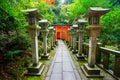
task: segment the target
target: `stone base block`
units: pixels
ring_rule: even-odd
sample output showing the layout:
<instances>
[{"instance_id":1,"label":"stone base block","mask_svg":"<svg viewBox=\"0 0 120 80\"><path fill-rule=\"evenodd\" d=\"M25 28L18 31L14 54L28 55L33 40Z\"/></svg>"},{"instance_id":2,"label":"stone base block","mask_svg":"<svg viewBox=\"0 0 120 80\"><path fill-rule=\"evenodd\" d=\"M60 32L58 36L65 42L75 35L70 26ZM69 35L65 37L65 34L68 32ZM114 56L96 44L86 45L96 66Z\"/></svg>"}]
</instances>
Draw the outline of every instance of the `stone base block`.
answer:
<instances>
[{"instance_id":1,"label":"stone base block","mask_svg":"<svg viewBox=\"0 0 120 80\"><path fill-rule=\"evenodd\" d=\"M78 52L78 50L72 50L73 55L74 54L77 54Z\"/></svg>"},{"instance_id":2,"label":"stone base block","mask_svg":"<svg viewBox=\"0 0 120 80\"><path fill-rule=\"evenodd\" d=\"M68 45L68 48L71 48L71 45Z\"/></svg>"},{"instance_id":3,"label":"stone base block","mask_svg":"<svg viewBox=\"0 0 120 80\"><path fill-rule=\"evenodd\" d=\"M42 63L39 62L36 66L31 65L28 69L27 67L27 73L26 71L25 75L36 76L40 76L43 71L45 67Z\"/></svg>"},{"instance_id":4,"label":"stone base block","mask_svg":"<svg viewBox=\"0 0 120 80\"><path fill-rule=\"evenodd\" d=\"M41 55L41 58L39 59L43 60L47 60L51 58L50 57L49 54L44 55L46 54Z\"/></svg>"},{"instance_id":5,"label":"stone base block","mask_svg":"<svg viewBox=\"0 0 120 80\"><path fill-rule=\"evenodd\" d=\"M57 45L52 46L55 48L56 46Z\"/></svg>"},{"instance_id":6,"label":"stone base block","mask_svg":"<svg viewBox=\"0 0 120 80\"><path fill-rule=\"evenodd\" d=\"M52 45L51 50L54 50L54 47Z\"/></svg>"},{"instance_id":7,"label":"stone base block","mask_svg":"<svg viewBox=\"0 0 120 80\"><path fill-rule=\"evenodd\" d=\"M84 72L85 76L89 78L103 78L105 76L100 75L100 69L99 68L95 66L94 68L91 68L87 65L89 64L83 64L85 65L81 67L83 72Z\"/></svg>"},{"instance_id":8,"label":"stone base block","mask_svg":"<svg viewBox=\"0 0 120 80\"><path fill-rule=\"evenodd\" d=\"M76 55L76 59L79 60L85 60L85 57L83 55L77 54Z\"/></svg>"},{"instance_id":9,"label":"stone base block","mask_svg":"<svg viewBox=\"0 0 120 80\"><path fill-rule=\"evenodd\" d=\"M69 49L72 51L73 50L72 45Z\"/></svg>"}]
</instances>

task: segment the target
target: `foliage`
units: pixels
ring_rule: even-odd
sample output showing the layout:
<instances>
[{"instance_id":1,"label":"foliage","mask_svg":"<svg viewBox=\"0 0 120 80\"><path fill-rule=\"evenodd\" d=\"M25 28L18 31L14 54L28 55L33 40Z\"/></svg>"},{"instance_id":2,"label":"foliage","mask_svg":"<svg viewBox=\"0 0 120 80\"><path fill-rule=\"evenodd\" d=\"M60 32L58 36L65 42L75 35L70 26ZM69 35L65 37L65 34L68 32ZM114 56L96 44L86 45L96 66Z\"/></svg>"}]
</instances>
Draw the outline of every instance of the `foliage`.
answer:
<instances>
[{"instance_id":1,"label":"foliage","mask_svg":"<svg viewBox=\"0 0 120 80\"><path fill-rule=\"evenodd\" d=\"M81 15L85 15L85 13L87 13L89 7L94 6L108 7L109 9L112 5L112 2L111 4L109 0L91 0L93 1L87 0L74 0L73 4L72 2L71 0L71 2L72 4L66 5L60 5L60 7L58 4L57 8L58 6L62 9L60 10L62 11L56 12L53 13L58 14L57 17L59 18L54 17L58 20L53 20L57 22L54 22L59 24L62 23L60 24L64 23L66 24L67 23L68 24L75 23L77 19L78 20L80 18L82 17L80 16L84 17ZM67 2L68 0L65 1ZM58 8L57 10L59 10ZM106 5L103 5L104 4Z\"/></svg>"},{"instance_id":2,"label":"foliage","mask_svg":"<svg viewBox=\"0 0 120 80\"><path fill-rule=\"evenodd\" d=\"M110 46L106 45L105 48L111 49L113 50L117 50L119 49L115 46Z\"/></svg>"},{"instance_id":3,"label":"foliage","mask_svg":"<svg viewBox=\"0 0 120 80\"><path fill-rule=\"evenodd\" d=\"M119 20L120 22L120 17L119 12L120 14L120 9L119 8L115 8L115 9L111 11L107 14L102 17L101 20L101 24L103 27L103 29L101 34L100 39L103 43L104 44L108 45L106 44L113 45L114 44L119 45L120 44L119 39L120 41L120 26L119 28L120 25Z\"/></svg>"},{"instance_id":4,"label":"foliage","mask_svg":"<svg viewBox=\"0 0 120 80\"><path fill-rule=\"evenodd\" d=\"M115 70L114 69L115 57L115 55L110 54L109 60L110 62L109 67L111 70Z\"/></svg>"},{"instance_id":5,"label":"foliage","mask_svg":"<svg viewBox=\"0 0 120 80\"><path fill-rule=\"evenodd\" d=\"M59 5L60 3L60 1L59 0L55 0L55 5Z\"/></svg>"},{"instance_id":6,"label":"foliage","mask_svg":"<svg viewBox=\"0 0 120 80\"><path fill-rule=\"evenodd\" d=\"M53 16L54 14L53 23L54 24L58 24L62 21L59 20L63 18L59 18L61 13L60 14L61 9L61 5L59 5L55 7L53 6L51 7L53 12L54 12Z\"/></svg>"},{"instance_id":7,"label":"foliage","mask_svg":"<svg viewBox=\"0 0 120 80\"><path fill-rule=\"evenodd\" d=\"M39 57L43 52L43 45L41 41L39 39L38 42L38 49Z\"/></svg>"},{"instance_id":8,"label":"foliage","mask_svg":"<svg viewBox=\"0 0 120 80\"><path fill-rule=\"evenodd\" d=\"M0 64L0 80L19 80L23 79L23 74L24 74L26 70L26 66L27 68L29 66L31 62L31 58L29 52L31 51L27 50L26 51L19 54L18 52L21 52L21 50L18 50L13 52L18 53L16 57L15 55L15 58L11 61L12 60L7 60L7 61Z\"/></svg>"},{"instance_id":9,"label":"foliage","mask_svg":"<svg viewBox=\"0 0 120 80\"><path fill-rule=\"evenodd\" d=\"M37 7L38 8L40 13L44 16L43 19L48 19L51 23L56 24L75 24L78 19L83 17L87 12L89 7L94 6L98 6L111 8L111 11L107 14L101 17L101 24L103 27L103 29L101 35L99 39L100 39L99 41L103 43L108 48L117 50L117 48L116 48L120 43L120 20L120 1L118 0L74 0L74 3L73 0L66 0L65 4L69 4L67 5L61 5L59 1L60 0L56 0L55 4L57 5L55 6L50 6L46 4L43 0L0 0L0 53L4 53L1 55L10 60L13 59L15 60L14 56L17 55L25 50L30 47L31 40L26 30L27 23L25 18L26 18L24 14L21 11L21 10L31 8ZM9 72L10 72L16 76L19 77L20 73L21 74L26 63L28 64L30 59L26 58L29 60L23 59L20 63L20 64L18 63L14 70L10 70ZM41 53L43 52L42 43L40 39L39 44L39 53ZM111 57L110 58L111 62L115 56ZM5 70L10 69L12 69L9 67ZM87 35L86 35L87 37L89 36ZM48 42L49 44L49 39ZM1 60L3 60L2 58ZM112 66L111 64L110 66ZM16 73L17 71L17 75ZM0 76L1 78L1 74ZM70 4L71 3L73 4Z\"/></svg>"},{"instance_id":10,"label":"foliage","mask_svg":"<svg viewBox=\"0 0 120 80\"><path fill-rule=\"evenodd\" d=\"M112 4L110 4L109 0L91 0L93 1L87 0L74 0L74 3L70 5L69 10L70 15L68 16L70 17L73 22L74 20L73 24L76 20L79 20L77 19L82 17L81 16L86 14L89 8L89 7L94 6L108 7L111 7ZM105 4L107 5L102 5Z\"/></svg>"},{"instance_id":11,"label":"foliage","mask_svg":"<svg viewBox=\"0 0 120 80\"><path fill-rule=\"evenodd\" d=\"M87 0L74 0L74 3L67 5L61 5L61 10L59 14L58 15L59 18L56 17L55 23L62 24L75 24L78 19L84 17L84 16L87 12L89 8L89 7L94 6L99 6L105 8L111 8L111 10L108 14L104 15L101 19L101 24L103 27L103 31L102 29L101 35L99 39L100 39L99 41L103 43L105 45L111 45L115 46L120 44L119 39L120 41L120 26L119 28L120 24L119 25L120 18L120 14L119 16L120 11L120 7L119 3L120 5L119 1L115 0L117 1L111 0L91 0L93 1ZM106 5L103 5L104 4Z\"/></svg>"},{"instance_id":12,"label":"foliage","mask_svg":"<svg viewBox=\"0 0 120 80\"><path fill-rule=\"evenodd\" d=\"M73 3L74 0L65 0L64 4L69 4Z\"/></svg>"},{"instance_id":13,"label":"foliage","mask_svg":"<svg viewBox=\"0 0 120 80\"><path fill-rule=\"evenodd\" d=\"M15 6L11 6L10 2L9 2L5 0L5 1L2 2L2 4L0 4L0 32L4 32L4 33L8 34L9 31L17 30L17 28L23 28L23 25L26 25L24 24L25 22L25 18L22 13L18 10L13 7Z\"/></svg>"},{"instance_id":14,"label":"foliage","mask_svg":"<svg viewBox=\"0 0 120 80\"><path fill-rule=\"evenodd\" d=\"M44 19L48 19L48 22L49 20L52 24L53 20L53 13L51 7L46 4L45 2L41 2L39 6L38 4L38 8L41 14L45 14L43 15L44 17Z\"/></svg>"},{"instance_id":15,"label":"foliage","mask_svg":"<svg viewBox=\"0 0 120 80\"><path fill-rule=\"evenodd\" d=\"M16 50L12 51L8 51L6 55L6 58L10 60L12 60L14 56L24 51L22 50Z\"/></svg>"}]
</instances>

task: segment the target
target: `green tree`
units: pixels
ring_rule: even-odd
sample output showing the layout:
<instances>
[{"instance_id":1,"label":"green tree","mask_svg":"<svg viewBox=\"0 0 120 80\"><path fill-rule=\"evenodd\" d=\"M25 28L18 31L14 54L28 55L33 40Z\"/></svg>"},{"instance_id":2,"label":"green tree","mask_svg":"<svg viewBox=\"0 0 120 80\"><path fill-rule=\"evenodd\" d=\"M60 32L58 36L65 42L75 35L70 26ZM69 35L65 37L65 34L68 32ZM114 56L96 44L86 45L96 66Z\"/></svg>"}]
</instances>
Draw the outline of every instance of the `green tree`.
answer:
<instances>
[{"instance_id":1,"label":"green tree","mask_svg":"<svg viewBox=\"0 0 120 80\"><path fill-rule=\"evenodd\" d=\"M120 17L119 12L120 14L120 9L118 8L117 8L113 10L112 11L105 15L101 18L101 24L103 27L102 33L100 38L104 44L109 45L114 45L112 44L116 45L119 45L120 44L119 39L120 41L120 25L119 20L120 22Z\"/></svg>"},{"instance_id":2,"label":"green tree","mask_svg":"<svg viewBox=\"0 0 120 80\"><path fill-rule=\"evenodd\" d=\"M48 5L44 2L41 2L39 6L38 4L38 8L41 14L43 14L44 18L43 16L44 19L48 19L48 22L49 20L52 24L53 20L54 16L53 18L53 13L51 8L52 7Z\"/></svg>"}]
</instances>

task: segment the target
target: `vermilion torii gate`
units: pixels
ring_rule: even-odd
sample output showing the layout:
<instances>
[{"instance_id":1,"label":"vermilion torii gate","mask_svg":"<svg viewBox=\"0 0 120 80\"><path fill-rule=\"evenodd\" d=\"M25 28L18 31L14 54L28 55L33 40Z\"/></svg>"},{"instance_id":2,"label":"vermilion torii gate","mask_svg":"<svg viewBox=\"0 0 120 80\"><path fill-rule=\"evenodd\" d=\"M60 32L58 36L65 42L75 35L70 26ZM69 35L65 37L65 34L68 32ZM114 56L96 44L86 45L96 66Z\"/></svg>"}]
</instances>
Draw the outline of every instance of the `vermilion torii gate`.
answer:
<instances>
[{"instance_id":1,"label":"vermilion torii gate","mask_svg":"<svg viewBox=\"0 0 120 80\"><path fill-rule=\"evenodd\" d=\"M69 41L69 36L68 31L71 26L72 25L52 25L54 26L55 34L55 40L58 39L62 39L67 41L68 43Z\"/></svg>"}]
</instances>

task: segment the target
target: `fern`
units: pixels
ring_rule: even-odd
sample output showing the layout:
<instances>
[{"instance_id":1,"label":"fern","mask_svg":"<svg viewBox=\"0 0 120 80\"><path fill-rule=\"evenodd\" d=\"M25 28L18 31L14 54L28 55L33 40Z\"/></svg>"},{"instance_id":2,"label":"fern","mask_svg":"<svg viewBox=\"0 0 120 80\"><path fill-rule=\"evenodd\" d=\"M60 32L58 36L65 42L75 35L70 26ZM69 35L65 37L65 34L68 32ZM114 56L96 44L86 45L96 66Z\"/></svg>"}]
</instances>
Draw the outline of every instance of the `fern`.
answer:
<instances>
[{"instance_id":1,"label":"fern","mask_svg":"<svg viewBox=\"0 0 120 80\"><path fill-rule=\"evenodd\" d=\"M13 51L8 51L6 54L6 59L12 60L14 56L24 51L22 50L15 50Z\"/></svg>"}]
</instances>

